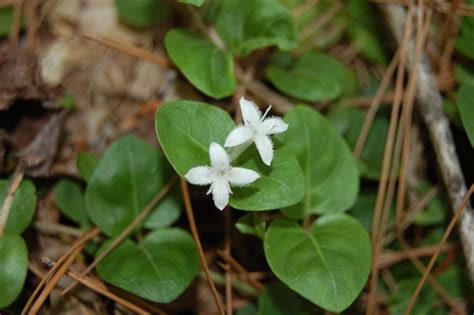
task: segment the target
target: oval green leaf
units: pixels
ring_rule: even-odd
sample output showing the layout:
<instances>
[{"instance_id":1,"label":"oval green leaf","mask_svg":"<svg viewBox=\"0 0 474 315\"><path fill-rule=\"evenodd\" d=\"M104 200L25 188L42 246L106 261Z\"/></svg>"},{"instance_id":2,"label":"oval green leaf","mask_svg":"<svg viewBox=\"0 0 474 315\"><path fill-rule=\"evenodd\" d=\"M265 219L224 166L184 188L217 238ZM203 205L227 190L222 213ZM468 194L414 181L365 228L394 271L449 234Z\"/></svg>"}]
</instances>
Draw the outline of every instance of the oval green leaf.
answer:
<instances>
[{"instance_id":1,"label":"oval green leaf","mask_svg":"<svg viewBox=\"0 0 474 315\"><path fill-rule=\"evenodd\" d=\"M199 258L192 238L187 231L175 228L167 228L154 231L138 244L128 239L126 240L103 259L97 266L97 270L102 279L118 287L142 297L158 303L169 303L178 297L191 283L197 274L199 267ZM99 253L110 244L109 240L102 247Z\"/></svg>"},{"instance_id":2,"label":"oval green leaf","mask_svg":"<svg viewBox=\"0 0 474 315\"><path fill-rule=\"evenodd\" d=\"M206 38L198 34L179 29L173 29L166 34L165 41L165 47L171 59L182 72L192 85L205 94L211 97L218 99L232 95L236 89L236 83L234 75L232 55L221 51L216 47Z\"/></svg>"},{"instance_id":3,"label":"oval green leaf","mask_svg":"<svg viewBox=\"0 0 474 315\"><path fill-rule=\"evenodd\" d=\"M82 152L77 155L76 163L79 173L85 181L89 181L89 180L98 164L100 160L100 157L95 154L91 152Z\"/></svg>"},{"instance_id":4,"label":"oval green leaf","mask_svg":"<svg viewBox=\"0 0 474 315\"><path fill-rule=\"evenodd\" d=\"M179 189L174 189L163 198L151 212L144 221L143 226L148 229L154 229L162 227L166 227L170 226L178 220L181 213L182 203L183 205L181 194Z\"/></svg>"},{"instance_id":5,"label":"oval green leaf","mask_svg":"<svg viewBox=\"0 0 474 315\"><path fill-rule=\"evenodd\" d=\"M26 244L20 235L4 234L0 239L0 309L12 304L21 292L27 275L28 267L28 252Z\"/></svg>"},{"instance_id":6,"label":"oval green leaf","mask_svg":"<svg viewBox=\"0 0 474 315\"><path fill-rule=\"evenodd\" d=\"M302 202L295 206L283 210L286 216L298 219L312 213L321 214L345 211L351 207L357 198L359 187L359 177L357 163L345 141L327 119L316 111L304 106L297 106L284 117L289 126L288 130L282 135L286 146L297 158L305 176L305 184L306 194Z\"/></svg>"},{"instance_id":7,"label":"oval green leaf","mask_svg":"<svg viewBox=\"0 0 474 315\"><path fill-rule=\"evenodd\" d=\"M462 84L458 92L458 102L459 110L462 122L471 144L474 148L474 85Z\"/></svg>"},{"instance_id":8,"label":"oval green leaf","mask_svg":"<svg viewBox=\"0 0 474 315\"><path fill-rule=\"evenodd\" d=\"M16 192L14 196L5 228L5 232L11 234L20 234L30 225L35 211L37 198L36 197L36 190L34 184L29 180L23 180ZM6 180L0 180L0 204L3 204L8 188L10 181Z\"/></svg>"},{"instance_id":9,"label":"oval green leaf","mask_svg":"<svg viewBox=\"0 0 474 315\"><path fill-rule=\"evenodd\" d=\"M222 2L216 21L216 28L221 37L229 47L231 47L238 55L246 55L256 49L268 46L276 45L282 50L289 50L295 48L298 44L298 35L295 23L291 14L287 8L277 0L255 0L251 1L231 0L227 0Z\"/></svg>"},{"instance_id":10,"label":"oval green leaf","mask_svg":"<svg viewBox=\"0 0 474 315\"><path fill-rule=\"evenodd\" d=\"M265 255L270 267L277 277L292 289L315 304L332 312L338 313L350 306L360 293L366 282L370 271L371 259L371 246L368 234L360 223L350 216L343 214L330 214L319 218L309 230L305 230L295 222L291 221L278 219L273 222L267 231L264 241Z\"/></svg>"},{"instance_id":11,"label":"oval green leaf","mask_svg":"<svg viewBox=\"0 0 474 315\"><path fill-rule=\"evenodd\" d=\"M80 185L76 182L68 179L61 179L55 186L53 191L55 199L62 213L69 219L81 225L87 224L89 220L86 208L85 199L83 190Z\"/></svg>"},{"instance_id":12,"label":"oval green leaf","mask_svg":"<svg viewBox=\"0 0 474 315\"><path fill-rule=\"evenodd\" d=\"M342 64L335 58L325 54L312 52L304 55L287 66L274 62L267 68L266 73L267 77L277 89L286 94L299 99L312 102L332 100L340 96L346 83L346 71Z\"/></svg>"},{"instance_id":13,"label":"oval green leaf","mask_svg":"<svg viewBox=\"0 0 474 315\"><path fill-rule=\"evenodd\" d=\"M295 314L299 315L310 314L306 309L306 301L280 281L277 281L267 285L258 298L258 310L257 315L282 315Z\"/></svg>"},{"instance_id":14,"label":"oval green leaf","mask_svg":"<svg viewBox=\"0 0 474 315\"><path fill-rule=\"evenodd\" d=\"M162 0L115 0L115 4L117 9L120 20L126 24L134 27L141 28L153 26L166 17L168 10Z\"/></svg>"},{"instance_id":15,"label":"oval green leaf","mask_svg":"<svg viewBox=\"0 0 474 315\"><path fill-rule=\"evenodd\" d=\"M89 216L101 231L110 236L114 236L118 234L134 219L164 186L170 177L171 170L163 155L154 147L133 136L126 136L113 143L101 159L90 180L86 190L86 206Z\"/></svg>"}]
</instances>

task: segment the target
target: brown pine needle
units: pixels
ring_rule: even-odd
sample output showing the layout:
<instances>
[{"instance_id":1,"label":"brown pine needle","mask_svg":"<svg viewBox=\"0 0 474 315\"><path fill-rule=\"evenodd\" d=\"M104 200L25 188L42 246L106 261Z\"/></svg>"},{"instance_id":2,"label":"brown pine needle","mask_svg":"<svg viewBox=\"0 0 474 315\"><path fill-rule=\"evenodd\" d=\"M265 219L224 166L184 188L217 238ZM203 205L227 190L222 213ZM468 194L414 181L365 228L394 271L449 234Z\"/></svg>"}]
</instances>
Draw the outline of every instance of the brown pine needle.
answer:
<instances>
[{"instance_id":1,"label":"brown pine needle","mask_svg":"<svg viewBox=\"0 0 474 315\"><path fill-rule=\"evenodd\" d=\"M138 58L158 65L164 68L170 68L171 66L169 62L166 58L150 52L144 49L122 42L104 36L87 34L82 32L78 34L84 38L104 45L106 46L125 53Z\"/></svg>"},{"instance_id":2,"label":"brown pine needle","mask_svg":"<svg viewBox=\"0 0 474 315\"><path fill-rule=\"evenodd\" d=\"M155 196L145 207L134 219L108 246L104 251L99 254L91 264L81 273L81 277L85 276L96 267L97 264L99 263L114 249L126 238L130 235L130 234L142 221L156 205L170 190L176 182L176 177L173 177ZM77 281L74 281L66 288L61 292L61 296L65 294L71 290L77 285Z\"/></svg>"},{"instance_id":3,"label":"brown pine needle","mask_svg":"<svg viewBox=\"0 0 474 315\"><path fill-rule=\"evenodd\" d=\"M208 284L212 294L214 300L220 314L223 315L225 314L224 309L219 298L219 295L212 279L211 275L202 246L195 221L188 187L186 181L182 178L180 178L180 184L183 198L185 206L186 212L190 226L191 232L197 248L200 257L201 263L205 273Z\"/></svg>"},{"instance_id":4,"label":"brown pine needle","mask_svg":"<svg viewBox=\"0 0 474 315\"><path fill-rule=\"evenodd\" d=\"M218 250L217 252L221 258L225 260L227 264L231 266L237 273L237 275L241 277L241 280L245 281L260 293L263 290L265 286L259 281L250 275L248 271L238 262L230 255L228 254L224 251Z\"/></svg>"},{"instance_id":5,"label":"brown pine needle","mask_svg":"<svg viewBox=\"0 0 474 315\"><path fill-rule=\"evenodd\" d=\"M457 221L460 216L468 203L471 196L474 192L474 183L468 191L460 207L456 211L440 241L437 247L436 251L433 255L418 284L416 288L414 293L411 298L404 313L405 314L410 314L412 310L417 298L420 293L422 288L428 277L441 251Z\"/></svg>"}]
</instances>

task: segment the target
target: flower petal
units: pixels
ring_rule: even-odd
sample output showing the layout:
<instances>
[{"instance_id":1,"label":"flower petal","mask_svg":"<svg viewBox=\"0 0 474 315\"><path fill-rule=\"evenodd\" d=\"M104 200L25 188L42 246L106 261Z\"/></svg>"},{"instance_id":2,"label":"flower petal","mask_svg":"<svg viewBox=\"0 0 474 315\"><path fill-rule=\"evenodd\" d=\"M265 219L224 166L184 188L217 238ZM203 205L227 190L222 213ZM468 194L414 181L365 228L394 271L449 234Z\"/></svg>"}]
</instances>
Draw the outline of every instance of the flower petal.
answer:
<instances>
[{"instance_id":1,"label":"flower petal","mask_svg":"<svg viewBox=\"0 0 474 315\"><path fill-rule=\"evenodd\" d=\"M213 142L210 146L209 151L211 163L212 168L214 168L218 170L224 170L230 167L230 160L228 155L222 146L218 144Z\"/></svg>"},{"instance_id":2,"label":"flower petal","mask_svg":"<svg viewBox=\"0 0 474 315\"><path fill-rule=\"evenodd\" d=\"M218 175L218 171L211 168L207 166L200 166L192 168L191 168L184 176L189 183L196 185L208 185L212 183L217 176Z\"/></svg>"},{"instance_id":3,"label":"flower petal","mask_svg":"<svg viewBox=\"0 0 474 315\"><path fill-rule=\"evenodd\" d=\"M254 102L245 99L245 98L241 97L240 102L239 100L243 119L245 123L245 124L258 125L259 125L261 117L261 112L258 107Z\"/></svg>"},{"instance_id":4,"label":"flower petal","mask_svg":"<svg viewBox=\"0 0 474 315\"><path fill-rule=\"evenodd\" d=\"M234 147L244 143L252 139L253 133L251 129L245 126L239 126L229 133L229 134L226 139L224 146L227 147Z\"/></svg>"},{"instance_id":5,"label":"flower petal","mask_svg":"<svg viewBox=\"0 0 474 315\"><path fill-rule=\"evenodd\" d=\"M260 178L260 175L256 172L252 170L244 168L237 167L233 167L227 174L227 178L231 184L239 186L243 186L251 183Z\"/></svg>"},{"instance_id":6,"label":"flower petal","mask_svg":"<svg viewBox=\"0 0 474 315\"><path fill-rule=\"evenodd\" d=\"M220 210L222 210L228 205L229 201L230 187L228 181L223 177L219 177L213 182L212 189L212 193L215 206Z\"/></svg>"},{"instance_id":7,"label":"flower petal","mask_svg":"<svg viewBox=\"0 0 474 315\"><path fill-rule=\"evenodd\" d=\"M284 122L281 118L277 117L272 117L265 119L262 124L260 131L264 134L268 135L281 133L287 130L288 126L288 124Z\"/></svg>"},{"instance_id":8,"label":"flower petal","mask_svg":"<svg viewBox=\"0 0 474 315\"><path fill-rule=\"evenodd\" d=\"M269 166L271 163L273 156L273 145L271 140L268 136L264 135L258 135L255 139L255 143L256 145L261 158L264 163Z\"/></svg>"}]
</instances>

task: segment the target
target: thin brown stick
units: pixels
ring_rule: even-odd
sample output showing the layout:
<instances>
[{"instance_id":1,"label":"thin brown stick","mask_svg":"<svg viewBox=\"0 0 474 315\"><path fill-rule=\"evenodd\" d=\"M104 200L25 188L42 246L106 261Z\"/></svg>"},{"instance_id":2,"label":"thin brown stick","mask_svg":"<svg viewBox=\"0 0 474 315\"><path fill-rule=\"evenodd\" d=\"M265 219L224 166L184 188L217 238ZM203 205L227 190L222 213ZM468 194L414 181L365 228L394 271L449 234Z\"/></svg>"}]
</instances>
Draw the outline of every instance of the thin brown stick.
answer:
<instances>
[{"instance_id":1,"label":"thin brown stick","mask_svg":"<svg viewBox=\"0 0 474 315\"><path fill-rule=\"evenodd\" d=\"M459 218L469 201L469 199L474 192L474 183L468 191L460 207L456 211L440 241L435 252L432 257L416 288L414 293L411 298L404 313L405 314L410 314L412 309L421 290L428 277L428 276L434 265L442 249L442 248Z\"/></svg>"},{"instance_id":2,"label":"thin brown stick","mask_svg":"<svg viewBox=\"0 0 474 315\"><path fill-rule=\"evenodd\" d=\"M315 21L308 26L303 29L300 33L300 37L302 41L310 37L315 31L323 26L328 22L343 8L343 4L339 1L336 1L324 12L315 19Z\"/></svg>"},{"instance_id":3,"label":"thin brown stick","mask_svg":"<svg viewBox=\"0 0 474 315\"><path fill-rule=\"evenodd\" d=\"M172 188L176 181L176 177L173 177L153 198L145 207L113 241L108 245L106 249L99 254L94 260L81 274L82 277L86 276L92 270L114 249L126 238L129 236L132 231L136 228L155 206ZM77 281L74 281L65 289L61 293L62 296L71 290L77 285Z\"/></svg>"},{"instance_id":4,"label":"thin brown stick","mask_svg":"<svg viewBox=\"0 0 474 315\"><path fill-rule=\"evenodd\" d=\"M201 263L205 273L208 284L212 294L214 300L220 314L224 315L224 309L219 298L217 290L213 281L211 275L202 246L194 217L189 191L186 181L182 178L180 178L180 184L186 212L190 226L191 232L197 248L200 257Z\"/></svg>"},{"instance_id":5,"label":"thin brown stick","mask_svg":"<svg viewBox=\"0 0 474 315\"><path fill-rule=\"evenodd\" d=\"M12 204L15 194L21 183L27 169L27 165L22 160L16 168L11 181L8 188L6 196L4 200L0 214L0 237L3 235L5 227L7 223Z\"/></svg>"},{"instance_id":6,"label":"thin brown stick","mask_svg":"<svg viewBox=\"0 0 474 315\"><path fill-rule=\"evenodd\" d=\"M405 260L410 258L410 255L417 257L423 257L432 255L437 250L438 246L437 245L433 246L428 246L407 250L411 253L407 253L406 251L386 252L380 255L377 263L380 269L386 268L399 263ZM456 244L444 244L441 250L443 252L447 252L460 247Z\"/></svg>"},{"instance_id":7,"label":"thin brown stick","mask_svg":"<svg viewBox=\"0 0 474 315\"><path fill-rule=\"evenodd\" d=\"M250 275L250 273L238 262L230 255L224 252L225 251L218 250L217 252L221 258L225 260L233 269L237 271L237 275L241 276L241 280L245 281L260 293L263 290L265 286L259 281Z\"/></svg>"},{"instance_id":8,"label":"thin brown stick","mask_svg":"<svg viewBox=\"0 0 474 315\"><path fill-rule=\"evenodd\" d=\"M226 306L226 315L233 315L232 294L232 274L228 269L230 269L230 265L226 264L227 269L225 274L225 284ZM224 251L230 255L231 251L232 237L231 239L232 225L232 215L230 207L226 207L224 211L225 229L225 247Z\"/></svg>"},{"instance_id":9,"label":"thin brown stick","mask_svg":"<svg viewBox=\"0 0 474 315\"><path fill-rule=\"evenodd\" d=\"M376 95L374 96L362 96L351 98L345 99L343 103L348 105L346 106L353 107L371 107L374 102ZM380 104L385 104L392 103L394 98L394 93L392 92L387 92L381 97ZM388 67L387 70L385 71L388 71ZM380 85L379 88L380 90Z\"/></svg>"},{"instance_id":10,"label":"thin brown stick","mask_svg":"<svg viewBox=\"0 0 474 315\"><path fill-rule=\"evenodd\" d=\"M138 58L158 65L164 68L170 68L171 66L169 61L165 57L154 54L144 49L125 43L104 36L87 34L82 32L78 35L86 39L102 44L106 46L125 53Z\"/></svg>"},{"instance_id":11,"label":"thin brown stick","mask_svg":"<svg viewBox=\"0 0 474 315\"><path fill-rule=\"evenodd\" d=\"M51 277L49 280L46 276L45 280L46 285L44 289L33 304L27 314L36 314L39 310L43 304L46 299L54 288L60 279L74 261L77 255L81 252L83 248L90 239L96 236L100 233L98 229L94 228L86 233L73 244L72 250L67 252L63 256L65 258ZM24 307L23 313L26 313L28 304Z\"/></svg>"},{"instance_id":12,"label":"thin brown stick","mask_svg":"<svg viewBox=\"0 0 474 315\"><path fill-rule=\"evenodd\" d=\"M392 108L388 132L384 150L382 170L379 183L371 229L372 233L372 241L373 251L371 276L369 286L369 294L368 299L367 314L371 315L376 313L376 296L378 273L377 263L376 265L380 244L379 239L381 235L380 231L384 229L380 225L383 214L384 198L386 194L388 180L389 176L390 164L394 147L394 141L399 111L401 102L404 78L404 71L406 60L406 54L412 26L411 19L407 19L404 28L403 40L400 45L400 61L397 68L397 76L395 86L395 96ZM410 18L413 13L413 7L410 5L408 15Z\"/></svg>"},{"instance_id":13,"label":"thin brown stick","mask_svg":"<svg viewBox=\"0 0 474 315\"><path fill-rule=\"evenodd\" d=\"M37 37L38 25L37 10L39 2L38 0L28 0L25 4L25 13L27 22L26 31L26 35L25 46L30 49L36 47Z\"/></svg>"},{"instance_id":14,"label":"thin brown stick","mask_svg":"<svg viewBox=\"0 0 474 315\"><path fill-rule=\"evenodd\" d=\"M371 126L379 107L382 102L384 95L386 89L395 70L400 58L400 49L395 54L385 72L380 85L377 91L375 96L371 102L370 108L365 118L364 123L359 134L353 153L356 158L359 158L361 154Z\"/></svg>"}]
</instances>

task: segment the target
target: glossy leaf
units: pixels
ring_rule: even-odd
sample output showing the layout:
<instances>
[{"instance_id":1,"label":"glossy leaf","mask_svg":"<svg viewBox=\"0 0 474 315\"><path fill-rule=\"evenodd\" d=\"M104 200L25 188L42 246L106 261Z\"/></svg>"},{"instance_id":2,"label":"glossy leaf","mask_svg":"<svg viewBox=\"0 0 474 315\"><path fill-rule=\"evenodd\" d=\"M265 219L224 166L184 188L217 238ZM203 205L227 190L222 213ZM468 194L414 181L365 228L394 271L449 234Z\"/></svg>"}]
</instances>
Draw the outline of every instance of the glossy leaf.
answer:
<instances>
[{"instance_id":1,"label":"glossy leaf","mask_svg":"<svg viewBox=\"0 0 474 315\"><path fill-rule=\"evenodd\" d=\"M342 214L331 214L320 217L308 230L304 230L297 222L278 219L273 221L266 233L264 243L265 255L270 267L277 277L292 289L313 303L329 311L338 313L350 306L360 293L366 283L370 269L371 261L371 244L367 233L361 224L352 217Z\"/></svg>"},{"instance_id":2,"label":"glossy leaf","mask_svg":"<svg viewBox=\"0 0 474 315\"><path fill-rule=\"evenodd\" d=\"M157 111L156 118L156 130L159 141L167 158L178 174L182 176L186 174L189 169L198 165L209 165L210 161L208 152L209 146L212 142L216 142L222 145L227 135L235 126L233 121L227 112L217 107L198 102L181 100L177 100L165 104Z\"/></svg>"},{"instance_id":3,"label":"glossy leaf","mask_svg":"<svg viewBox=\"0 0 474 315\"><path fill-rule=\"evenodd\" d=\"M289 10L277 0L255 0L251 1L231 0L226 0L222 2L216 21L216 28L220 36L231 49L240 55L246 55L256 49L264 47L276 45L282 50L288 50L296 47L298 43L298 36L296 27L292 16Z\"/></svg>"},{"instance_id":4,"label":"glossy leaf","mask_svg":"<svg viewBox=\"0 0 474 315\"><path fill-rule=\"evenodd\" d=\"M266 227L266 223L261 216L256 213L249 213L239 218L235 225L235 226L241 233L245 234L254 235L262 239L263 239Z\"/></svg>"},{"instance_id":5,"label":"glossy leaf","mask_svg":"<svg viewBox=\"0 0 474 315\"><path fill-rule=\"evenodd\" d=\"M36 189L33 183L29 180L23 180L16 192L14 196L5 228L5 232L11 234L21 234L30 224L35 213L37 197L36 196ZM0 203L2 206L7 192L10 181L6 180L0 180Z\"/></svg>"},{"instance_id":6,"label":"glossy leaf","mask_svg":"<svg viewBox=\"0 0 474 315\"><path fill-rule=\"evenodd\" d=\"M62 179L55 185L54 190L54 196L57 203L61 211L66 217L75 222L81 225L87 224L89 220L86 208L84 193L82 188L78 183L68 179Z\"/></svg>"},{"instance_id":7,"label":"glossy leaf","mask_svg":"<svg viewBox=\"0 0 474 315\"><path fill-rule=\"evenodd\" d=\"M153 26L166 17L168 9L167 8L162 0L115 0L115 4L117 9L118 15L121 21L131 26L140 28Z\"/></svg>"},{"instance_id":8,"label":"glossy leaf","mask_svg":"<svg viewBox=\"0 0 474 315\"><path fill-rule=\"evenodd\" d=\"M179 189L175 189L169 193L161 200L144 221L144 227L148 229L153 229L170 226L178 220L181 213L182 204L183 204L181 195Z\"/></svg>"},{"instance_id":9,"label":"glossy leaf","mask_svg":"<svg viewBox=\"0 0 474 315\"><path fill-rule=\"evenodd\" d=\"M166 34L165 41L165 47L171 59L182 72L187 79L200 91L209 96L218 99L231 95L235 92L236 84L234 74L232 57L230 53L222 52L216 47L206 38L198 34L179 29L173 29Z\"/></svg>"},{"instance_id":10,"label":"glossy leaf","mask_svg":"<svg viewBox=\"0 0 474 315\"><path fill-rule=\"evenodd\" d=\"M0 310L14 302L21 292L22 291L27 274L28 268L28 251L25 243L21 236L7 233L0 237Z\"/></svg>"},{"instance_id":11,"label":"glossy leaf","mask_svg":"<svg viewBox=\"0 0 474 315\"><path fill-rule=\"evenodd\" d=\"M192 5L199 7L203 5L205 1L206 0L179 0L179 2Z\"/></svg>"},{"instance_id":12,"label":"glossy leaf","mask_svg":"<svg viewBox=\"0 0 474 315\"><path fill-rule=\"evenodd\" d=\"M193 167L210 164L208 149L211 142L223 144L226 137L235 126L233 121L227 113L219 108L202 103L187 101L173 101L162 106L156 115L156 128L159 141L168 159L178 173L182 176ZM265 166L253 144L232 165L256 170L262 177L246 187L233 187L230 201L230 205L237 209L255 211L260 211L280 208L295 204L301 200L304 194L303 175L295 157L283 147L277 145L271 167Z\"/></svg>"},{"instance_id":13,"label":"glossy leaf","mask_svg":"<svg viewBox=\"0 0 474 315\"><path fill-rule=\"evenodd\" d=\"M314 102L331 100L337 98L341 93L346 84L346 72L342 64L335 58L325 54L310 52L295 60L291 64L284 66L273 62L266 70L266 74L268 78L276 88L282 92L291 96L302 100Z\"/></svg>"},{"instance_id":14,"label":"glossy leaf","mask_svg":"<svg viewBox=\"0 0 474 315\"><path fill-rule=\"evenodd\" d=\"M97 270L102 279L118 287L144 298L160 303L169 303L178 297L191 283L197 274L199 267L199 260L196 248L193 240L189 233L183 230L175 228L163 228L149 234L138 244L128 239L123 242L100 262L97 266ZM110 240L103 245L99 253L110 244Z\"/></svg>"},{"instance_id":15,"label":"glossy leaf","mask_svg":"<svg viewBox=\"0 0 474 315\"><path fill-rule=\"evenodd\" d=\"M163 155L154 147L133 136L126 136L113 143L101 159L90 180L86 190L86 208L91 219L106 235L113 236L119 234L144 208L165 185L172 173Z\"/></svg>"},{"instance_id":16,"label":"glossy leaf","mask_svg":"<svg viewBox=\"0 0 474 315\"><path fill-rule=\"evenodd\" d=\"M100 157L95 154L91 152L82 152L77 155L76 163L79 173L85 181L89 181L89 180L98 164L100 160Z\"/></svg>"},{"instance_id":17,"label":"glossy leaf","mask_svg":"<svg viewBox=\"0 0 474 315\"><path fill-rule=\"evenodd\" d=\"M257 315L278 315L299 314L297 315L310 314L305 309L305 305L306 301L284 284L278 281L267 285L263 291L259 296L258 301L258 310Z\"/></svg>"},{"instance_id":18,"label":"glossy leaf","mask_svg":"<svg viewBox=\"0 0 474 315\"><path fill-rule=\"evenodd\" d=\"M306 194L302 202L293 207L282 209L286 215L292 218L302 218L306 215L313 213L319 214L341 212L349 209L357 198L359 186L359 177L357 163L346 143L329 121L316 111L304 106L297 106L284 117L289 126L288 130L282 136L286 146L297 158L305 176L304 183Z\"/></svg>"},{"instance_id":19,"label":"glossy leaf","mask_svg":"<svg viewBox=\"0 0 474 315\"><path fill-rule=\"evenodd\" d=\"M467 134L471 144L474 148L474 85L461 85L461 86L458 92L458 105L461 118L464 128Z\"/></svg>"},{"instance_id":20,"label":"glossy leaf","mask_svg":"<svg viewBox=\"0 0 474 315\"><path fill-rule=\"evenodd\" d=\"M233 193L230 200L230 205L236 209L254 211L260 211L276 209L290 206L300 202L303 198L305 193L304 176L296 158L292 153L284 147L276 145L271 167L266 166L262 161L254 145L248 149L234 162L236 166L252 169L262 176L256 181L247 186L233 189Z\"/></svg>"}]
</instances>

